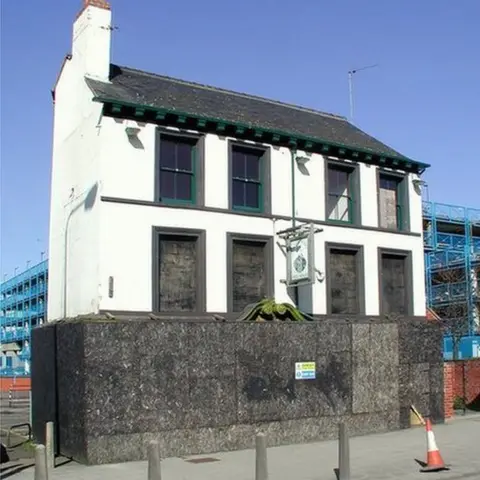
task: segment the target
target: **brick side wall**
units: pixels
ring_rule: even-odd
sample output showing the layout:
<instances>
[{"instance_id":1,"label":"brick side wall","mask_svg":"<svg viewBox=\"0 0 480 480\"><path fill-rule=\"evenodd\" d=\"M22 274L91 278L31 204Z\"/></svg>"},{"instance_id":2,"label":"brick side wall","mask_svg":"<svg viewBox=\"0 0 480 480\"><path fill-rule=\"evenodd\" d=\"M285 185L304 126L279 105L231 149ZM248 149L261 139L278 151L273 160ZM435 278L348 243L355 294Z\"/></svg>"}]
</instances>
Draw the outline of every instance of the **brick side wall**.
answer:
<instances>
[{"instance_id":1,"label":"brick side wall","mask_svg":"<svg viewBox=\"0 0 480 480\"><path fill-rule=\"evenodd\" d=\"M454 412L453 407L454 392L455 370L455 365L449 361L444 364L444 403L445 401L444 410L445 418L451 418Z\"/></svg>"},{"instance_id":2,"label":"brick side wall","mask_svg":"<svg viewBox=\"0 0 480 480\"><path fill-rule=\"evenodd\" d=\"M444 385L445 393L444 398L445 418L453 417L453 401L457 396L465 399L467 406L476 401L477 403L480 395L480 359L471 359L473 360L445 362L444 367Z\"/></svg>"}]
</instances>

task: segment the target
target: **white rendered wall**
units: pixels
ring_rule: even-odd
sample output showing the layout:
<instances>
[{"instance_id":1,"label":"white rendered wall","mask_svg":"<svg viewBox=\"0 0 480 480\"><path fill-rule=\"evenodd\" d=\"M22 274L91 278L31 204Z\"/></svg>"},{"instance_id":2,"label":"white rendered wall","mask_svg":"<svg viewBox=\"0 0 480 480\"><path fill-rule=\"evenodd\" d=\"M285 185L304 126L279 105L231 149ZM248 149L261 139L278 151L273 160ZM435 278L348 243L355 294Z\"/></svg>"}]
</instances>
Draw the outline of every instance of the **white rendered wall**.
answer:
<instances>
[{"instance_id":1,"label":"white rendered wall","mask_svg":"<svg viewBox=\"0 0 480 480\"><path fill-rule=\"evenodd\" d=\"M227 298L226 285L226 232L273 236L275 232L291 226L289 221L195 210L149 206L129 205L104 202L102 206L100 253L101 296L100 309L117 310L151 311L152 307L152 244L152 225L173 228L187 228L207 230L207 311L218 312L226 311ZM136 148L130 144L124 131L126 123L104 117L100 131L102 142L102 195L113 197L150 201L154 199L155 128L152 124L142 127L139 135L143 148ZM378 247L412 251L413 269L414 315L425 315L424 266L422 238L392 233L334 226L323 226L324 231L316 236L316 266L320 271L325 272L325 242L357 244L364 247L366 314L379 315ZM309 176L296 169L296 216L320 221L325 219L324 157L313 154L308 164ZM208 134L205 143L205 207L227 208L228 204L227 177L227 139ZM272 182L272 214L288 217L291 213L291 156L287 148L271 148ZM376 168L361 165L362 220L370 226L378 226ZM275 245L275 294L278 301L290 301L285 287L280 281L286 277L285 259L279 247ZM303 297L312 298L311 308L315 314L326 314L326 282L319 282ZM421 234L421 198L411 188L409 192L412 230ZM115 291L113 298L108 298L108 276L114 277Z\"/></svg>"},{"instance_id":2,"label":"white rendered wall","mask_svg":"<svg viewBox=\"0 0 480 480\"><path fill-rule=\"evenodd\" d=\"M92 102L92 93L85 84L85 76L109 81L111 11L88 6L74 25L72 59L66 63L56 88L52 170L49 259L49 287L48 320L108 310L152 311L152 226L206 229L207 267L207 311L224 312L227 304L226 279L226 232L271 236L290 225L291 221L195 210L101 202L101 196L150 201L154 201L155 125L139 125L141 145L136 147L129 142L125 133L126 122L102 117L100 104ZM412 251L413 265L414 315L425 315L424 259L422 237L353 228L326 226L316 238L316 268L325 272L325 242L356 244L364 247L366 314L379 315L378 247ZM325 159L320 155L312 155L307 165L308 175L297 169L295 176L296 216L315 221L325 221ZM224 209L228 207L228 146L226 138L208 134L205 141L205 207ZM287 148L271 148L272 212L274 216L288 217L292 214L291 191L291 154ZM377 190L377 168L360 164L362 225L378 227ZM300 288L301 307L316 314L326 314L326 282L317 282L314 286ZM275 296L278 301L291 301L282 280L286 278L286 261L279 247L275 245ZM409 176L410 222L412 232L422 233L421 198L413 189ZM108 297L108 277L114 278L114 297Z\"/></svg>"},{"instance_id":3,"label":"white rendered wall","mask_svg":"<svg viewBox=\"0 0 480 480\"><path fill-rule=\"evenodd\" d=\"M72 58L66 61L55 89L54 125L51 188L49 251L48 320L74 316L81 313L94 313L98 311L99 293L99 217L101 205L99 199L101 185L100 170L101 163L98 154L101 145L97 126L101 119L102 105L91 102L92 94L84 81L85 76L108 79L110 47L110 31L101 27L111 24L111 11L88 6L74 24Z\"/></svg>"}]
</instances>

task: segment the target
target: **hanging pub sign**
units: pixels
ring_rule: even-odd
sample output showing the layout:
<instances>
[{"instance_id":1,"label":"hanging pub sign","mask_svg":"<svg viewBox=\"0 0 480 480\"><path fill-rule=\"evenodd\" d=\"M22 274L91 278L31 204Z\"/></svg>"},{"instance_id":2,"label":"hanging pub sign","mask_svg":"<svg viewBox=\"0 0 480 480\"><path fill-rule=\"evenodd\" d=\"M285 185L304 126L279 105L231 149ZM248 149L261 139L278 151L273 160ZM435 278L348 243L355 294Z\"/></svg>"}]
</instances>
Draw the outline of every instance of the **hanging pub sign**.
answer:
<instances>
[{"instance_id":1,"label":"hanging pub sign","mask_svg":"<svg viewBox=\"0 0 480 480\"><path fill-rule=\"evenodd\" d=\"M287 273L287 286L290 287L315 283L315 277L314 242L314 228L311 224L308 229L299 229L291 234L285 239L286 243Z\"/></svg>"}]
</instances>

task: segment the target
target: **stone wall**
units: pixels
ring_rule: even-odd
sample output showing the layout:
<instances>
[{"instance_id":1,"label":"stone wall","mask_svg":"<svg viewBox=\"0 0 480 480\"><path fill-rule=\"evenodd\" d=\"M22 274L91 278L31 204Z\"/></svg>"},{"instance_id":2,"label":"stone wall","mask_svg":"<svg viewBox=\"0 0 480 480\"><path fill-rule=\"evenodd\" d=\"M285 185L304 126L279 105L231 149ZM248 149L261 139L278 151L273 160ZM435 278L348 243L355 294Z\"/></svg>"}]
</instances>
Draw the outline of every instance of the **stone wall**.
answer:
<instances>
[{"instance_id":1,"label":"stone wall","mask_svg":"<svg viewBox=\"0 0 480 480\"><path fill-rule=\"evenodd\" d=\"M297 323L269 322L259 323L196 321L156 321L138 320L106 322L88 320L51 324L35 329L32 336L32 400L34 437L42 442L45 421L56 421L58 450L64 455L87 464L107 463L144 459L148 440L159 438L164 457L213 452L253 447L255 431L267 431L270 445L307 442L336 437L338 419L345 421L354 435L409 427L409 407L412 402L425 415L431 415L434 421L443 421L443 389L442 334L436 325L402 319L397 322L383 323L376 319L349 321L336 319ZM316 362L316 380L295 380L295 362Z\"/></svg>"}]
</instances>

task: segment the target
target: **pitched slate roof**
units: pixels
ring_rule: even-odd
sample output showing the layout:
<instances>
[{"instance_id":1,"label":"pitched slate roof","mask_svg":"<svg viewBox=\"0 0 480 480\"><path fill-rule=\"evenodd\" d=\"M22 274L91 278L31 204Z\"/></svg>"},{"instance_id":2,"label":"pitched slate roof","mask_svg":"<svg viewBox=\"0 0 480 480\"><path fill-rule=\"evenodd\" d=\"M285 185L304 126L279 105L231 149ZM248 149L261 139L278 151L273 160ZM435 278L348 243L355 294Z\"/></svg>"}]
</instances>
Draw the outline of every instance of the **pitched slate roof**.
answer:
<instances>
[{"instance_id":1,"label":"pitched slate roof","mask_svg":"<svg viewBox=\"0 0 480 480\"><path fill-rule=\"evenodd\" d=\"M213 87L124 67L111 65L111 83L86 78L87 83L96 98L101 101L121 102L178 112L245 125L252 128L268 129L311 138L353 149L357 149L380 155L408 160L408 158L354 126L343 117L260 97Z\"/></svg>"}]
</instances>

